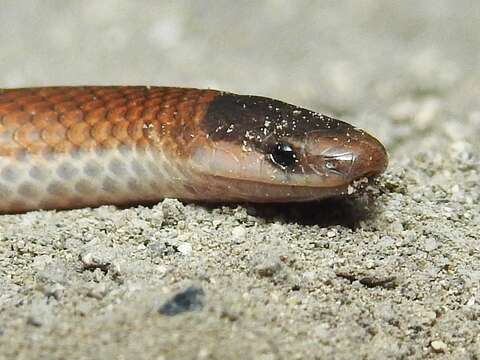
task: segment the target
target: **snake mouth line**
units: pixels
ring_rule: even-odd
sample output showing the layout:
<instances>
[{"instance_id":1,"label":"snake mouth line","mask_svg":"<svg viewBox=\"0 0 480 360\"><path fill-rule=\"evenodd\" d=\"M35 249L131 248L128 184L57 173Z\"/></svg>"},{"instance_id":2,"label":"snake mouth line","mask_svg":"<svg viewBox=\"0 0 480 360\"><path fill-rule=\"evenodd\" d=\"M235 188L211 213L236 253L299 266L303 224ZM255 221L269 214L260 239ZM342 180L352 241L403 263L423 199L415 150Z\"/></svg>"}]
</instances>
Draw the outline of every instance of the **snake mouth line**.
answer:
<instances>
[{"instance_id":1,"label":"snake mouth line","mask_svg":"<svg viewBox=\"0 0 480 360\"><path fill-rule=\"evenodd\" d=\"M347 194L350 184L348 183L327 187L281 184L256 181L252 180L238 179L215 175L208 175L203 177L200 185L193 188L192 198L201 199L205 201L221 198L226 201L241 202L266 203L271 202L279 203L282 202L294 202L313 201L332 196L341 196Z\"/></svg>"}]
</instances>

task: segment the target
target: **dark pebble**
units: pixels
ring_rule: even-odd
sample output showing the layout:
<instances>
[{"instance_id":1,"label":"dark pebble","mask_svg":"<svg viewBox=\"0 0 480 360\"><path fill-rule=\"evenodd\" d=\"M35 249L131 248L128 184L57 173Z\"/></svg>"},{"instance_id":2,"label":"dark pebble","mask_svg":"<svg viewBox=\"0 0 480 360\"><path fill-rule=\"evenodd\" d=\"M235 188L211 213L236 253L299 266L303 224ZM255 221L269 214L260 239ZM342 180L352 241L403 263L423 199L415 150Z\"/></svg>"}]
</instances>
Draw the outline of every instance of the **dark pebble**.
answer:
<instances>
[{"instance_id":1,"label":"dark pebble","mask_svg":"<svg viewBox=\"0 0 480 360\"><path fill-rule=\"evenodd\" d=\"M159 313L163 315L173 316L184 312L198 310L202 309L204 305L204 300L205 294L202 288L191 286L175 295L169 300L162 305L159 310Z\"/></svg>"}]
</instances>

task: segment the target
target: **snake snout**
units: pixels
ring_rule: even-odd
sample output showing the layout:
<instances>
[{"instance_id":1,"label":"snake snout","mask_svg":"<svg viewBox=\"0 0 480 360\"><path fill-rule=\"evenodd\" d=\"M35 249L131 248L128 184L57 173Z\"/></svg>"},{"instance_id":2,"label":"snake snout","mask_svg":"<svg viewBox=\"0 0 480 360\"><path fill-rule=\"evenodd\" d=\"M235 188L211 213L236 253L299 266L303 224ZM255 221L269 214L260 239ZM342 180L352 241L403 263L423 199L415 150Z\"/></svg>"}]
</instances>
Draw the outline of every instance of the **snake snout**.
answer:
<instances>
[{"instance_id":1,"label":"snake snout","mask_svg":"<svg viewBox=\"0 0 480 360\"><path fill-rule=\"evenodd\" d=\"M355 156L355 160L352 166L350 175L353 180L365 177L374 177L384 172L388 164L388 155L384 146L375 138L367 133L363 133L361 137L355 142L354 141L352 149Z\"/></svg>"},{"instance_id":2,"label":"snake snout","mask_svg":"<svg viewBox=\"0 0 480 360\"><path fill-rule=\"evenodd\" d=\"M376 139L362 130L351 127L347 131L326 135L320 132L312 132L307 136L306 141L305 151L310 160L311 168L318 174L322 174L326 177L337 177L340 181L348 183L359 178L376 176L381 173L386 169L388 162L388 157L385 149L381 143Z\"/></svg>"}]
</instances>

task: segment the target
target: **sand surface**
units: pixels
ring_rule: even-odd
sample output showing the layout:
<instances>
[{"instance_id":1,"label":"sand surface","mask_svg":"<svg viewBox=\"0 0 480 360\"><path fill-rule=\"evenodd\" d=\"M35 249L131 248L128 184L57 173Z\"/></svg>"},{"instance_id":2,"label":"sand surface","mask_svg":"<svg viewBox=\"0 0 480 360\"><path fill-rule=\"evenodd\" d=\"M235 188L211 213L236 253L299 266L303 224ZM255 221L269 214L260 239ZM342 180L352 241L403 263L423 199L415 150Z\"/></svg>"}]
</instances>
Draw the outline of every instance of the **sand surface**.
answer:
<instances>
[{"instance_id":1,"label":"sand surface","mask_svg":"<svg viewBox=\"0 0 480 360\"><path fill-rule=\"evenodd\" d=\"M0 83L2 87L64 84L141 84L210 87L277 98L338 117L370 131L385 143L391 156L390 167L371 196L287 206L218 205L184 204L170 198L155 206L120 209L113 207L56 212L34 212L0 217L0 359L378 359L480 359L480 5L473 1L426 0L422 1L177 1L173 2L113 0L91 1L5 1L0 9Z\"/></svg>"}]
</instances>

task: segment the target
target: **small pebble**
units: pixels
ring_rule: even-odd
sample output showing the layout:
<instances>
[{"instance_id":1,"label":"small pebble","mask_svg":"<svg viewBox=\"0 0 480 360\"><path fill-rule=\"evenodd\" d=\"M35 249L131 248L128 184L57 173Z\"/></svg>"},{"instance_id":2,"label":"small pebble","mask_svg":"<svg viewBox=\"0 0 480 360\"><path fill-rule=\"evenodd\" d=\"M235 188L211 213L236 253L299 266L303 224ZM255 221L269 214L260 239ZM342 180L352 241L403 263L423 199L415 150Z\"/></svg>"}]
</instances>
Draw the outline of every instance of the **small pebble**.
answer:
<instances>
[{"instance_id":1,"label":"small pebble","mask_svg":"<svg viewBox=\"0 0 480 360\"><path fill-rule=\"evenodd\" d=\"M167 252L167 247L164 242L160 241L154 241L148 244L148 249L154 253L160 255L162 255Z\"/></svg>"},{"instance_id":2,"label":"small pebble","mask_svg":"<svg viewBox=\"0 0 480 360\"><path fill-rule=\"evenodd\" d=\"M34 316L29 316L27 319L27 324L36 327L41 327L42 325L42 321Z\"/></svg>"},{"instance_id":3,"label":"small pebble","mask_svg":"<svg viewBox=\"0 0 480 360\"><path fill-rule=\"evenodd\" d=\"M244 241L246 237L246 229L242 226L237 226L232 229L232 238L235 243L240 243Z\"/></svg>"},{"instance_id":4,"label":"small pebble","mask_svg":"<svg viewBox=\"0 0 480 360\"><path fill-rule=\"evenodd\" d=\"M448 349L447 344L446 344L442 341L438 340L434 340L430 344L434 352L439 353L445 353Z\"/></svg>"},{"instance_id":5,"label":"small pebble","mask_svg":"<svg viewBox=\"0 0 480 360\"><path fill-rule=\"evenodd\" d=\"M335 229L331 229L327 231L327 237L332 238L336 236L337 234L337 230Z\"/></svg>"},{"instance_id":6,"label":"small pebble","mask_svg":"<svg viewBox=\"0 0 480 360\"><path fill-rule=\"evenodd\" d=\"M176 225L179 221L183 221L186 218L184 205L179 201L175 199L170 199L166 198L161 204L161 208L163 216L163 223L168 226Z\"/></svg>"},{"instance_id":7,"label":"small pebble","mask_svg":"<svg viewBox=\"0 0 480 360\"><path fill-rule=\"evenodd\" d=\"M88 291L87 295L98 300L99 300L105 297L108 292L107 286L103 283L98 283L100 284L96 284Z\"/></svg>"},{"instance_id":8,"label":"small pebble","mask_svg":"<svg viewBox=\"0 0 480 360\"><path fill-rule=\"evenodd\" d=\"M192 247L191 244L185 242L178 245L177 249L182 255L187 256L191 255L192 251Z\"/></svg>"},{"instance_id":9,"label":"small pebble","mask_svg":"<svg viewBox=\"0 0 480 360\"><path fill-rule=\"evenodd\" d=\"M380 238L380 240L379 245L380 243L383 248L388 248L394 246L395 244L395 242L393 238L387 235Z\"/></svg>"},{"instance_id":10,"label":"small pebble","mask_svg":"<svg viewBox=\"0 0 480 360\"><path fill-rule=\"evenodd\" d=\"M433 238L429 238L431 237L427 238L426 238L424 242L424 247L427 252L430 252L438 248L438 242Z\"/></svg>"},{"instance_id":11,"label":"small pebble","mask_svg":"<svg viewBox=\"0 0 480 360\"><path fill-rule=\"evenodd\" d=\"M202 309L204 305L204 300L205 294L202 288L193 286L191 286L175 295L169 300L162 305L159 310L159 313L163 315L173 316L184 312L198 310Z\"/></svg>"},{"instance_id":12,"label":"small pebble","mask_svg":"<svg viewBox=\"0 0 480 360\"><path fill-rule=\"evenodd\" d=\"M87 270L102 269L100 270L106 271L108 267L111 263L111 260L101 256L89 252L89 253L82 254L80 257L80 261L81 261L84 269Z\"/></svg>"},{"instance_id":13,"label":"small pebble","mask_svg":"<svg viewBox=\"0 0 480 360\"><path fill-rule=\"evenodd\" d=\"M259 276L264 277L271 277L281 269L281 264L279 259L277 258L264 258L260 263L256 264L254 270Z\"/></svg>"},{"instance_id":14,"label":"small pebble","mask_svg":"<svg viewBox=\"0 0 480 360\"><path fill-rule=\"evenodd\" d=\"M441 103L438 99L434 98L429 98L420 104L415 117L415 121L417 125L420 129L424 129L428 128L437 116L441 108Z\"/></svg>"}]
</instances>

